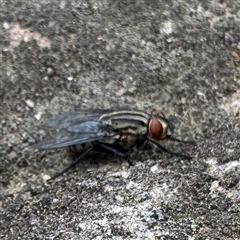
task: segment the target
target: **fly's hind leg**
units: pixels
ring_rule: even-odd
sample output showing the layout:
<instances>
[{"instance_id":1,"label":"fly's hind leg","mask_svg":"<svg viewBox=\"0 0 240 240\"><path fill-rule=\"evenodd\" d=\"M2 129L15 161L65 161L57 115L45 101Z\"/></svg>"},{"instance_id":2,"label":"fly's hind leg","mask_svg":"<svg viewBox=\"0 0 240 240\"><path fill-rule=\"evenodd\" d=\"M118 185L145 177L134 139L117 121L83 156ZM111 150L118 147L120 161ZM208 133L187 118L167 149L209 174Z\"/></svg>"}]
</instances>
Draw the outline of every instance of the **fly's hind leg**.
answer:
<instances>
[{"instance_id":1,"label":"fly's hind leg","mask_svg":"<svg viewBox=\"0 0 240 240\"><path fill-rule=\"evenodd\" d=\"M84 153L73 162L70 164L60 172L56 174L48 180L52 180L60 176L66 172L70 169L77 165L83 157L85 157L93 148L93 146L91 146L91 147L87 149Z\"/></svg>"}]
</instances>

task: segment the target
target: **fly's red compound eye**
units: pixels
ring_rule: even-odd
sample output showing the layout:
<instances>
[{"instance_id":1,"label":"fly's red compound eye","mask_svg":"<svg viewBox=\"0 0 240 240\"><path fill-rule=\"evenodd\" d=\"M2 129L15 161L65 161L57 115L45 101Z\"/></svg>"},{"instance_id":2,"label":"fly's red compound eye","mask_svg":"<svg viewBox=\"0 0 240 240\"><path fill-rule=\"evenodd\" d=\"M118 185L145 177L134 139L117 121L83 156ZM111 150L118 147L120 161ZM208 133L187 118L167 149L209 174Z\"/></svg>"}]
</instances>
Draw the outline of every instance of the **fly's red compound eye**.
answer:
<instances>
[{"instance_id":1,"label":"fly's red compound eye","mask_svg":"<svg viewBox=\"0 0 240 240\"><path fill-rule=\"evenodd\" d=\"M149 132L152 138L157 140L160 139L163 133L163 127L161 123L156 119L152 119L149 124Z\"/></svg>"}]
</instances>

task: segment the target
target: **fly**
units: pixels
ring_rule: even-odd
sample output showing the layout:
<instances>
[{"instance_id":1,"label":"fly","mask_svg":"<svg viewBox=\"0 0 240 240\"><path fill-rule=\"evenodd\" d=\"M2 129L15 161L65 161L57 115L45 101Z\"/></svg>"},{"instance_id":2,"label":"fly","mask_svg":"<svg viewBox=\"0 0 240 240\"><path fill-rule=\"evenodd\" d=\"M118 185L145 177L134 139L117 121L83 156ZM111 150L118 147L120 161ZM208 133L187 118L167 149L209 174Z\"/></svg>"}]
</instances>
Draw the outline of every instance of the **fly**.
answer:
<instances>
[{"instance_id":1,"label":"fly","mask_svg":"<svg viewBox=\"0 0 240 240\"><path fill-rule=\"evenodd\" d=\"M159 110L153 111L151 115L143 111L137 110L121 109L123 110L97 109L90 109L77 112L63 113L56 116L46 122L46 125L58 129L58 133L56 135L48 137L35 146L38 149L54 149L72 146L79 146L83 148L87 147L81 156L60 172L50 179L53 179L64 173L74 166L86 155L92 150L100 152L105 151L114 153L126 159L131 164L129 158L131 151L134 147L140 147L145 142L149 141L163 151L176 156L182 157L187 159L191 159L191 157L180 153L172 152L160 145L160 141L168 139L171 140L186 143L193 143L179 140L171 137L171 135L173 128L170 122L165 117L163 112Z\"/></svg>"}]
</instances>

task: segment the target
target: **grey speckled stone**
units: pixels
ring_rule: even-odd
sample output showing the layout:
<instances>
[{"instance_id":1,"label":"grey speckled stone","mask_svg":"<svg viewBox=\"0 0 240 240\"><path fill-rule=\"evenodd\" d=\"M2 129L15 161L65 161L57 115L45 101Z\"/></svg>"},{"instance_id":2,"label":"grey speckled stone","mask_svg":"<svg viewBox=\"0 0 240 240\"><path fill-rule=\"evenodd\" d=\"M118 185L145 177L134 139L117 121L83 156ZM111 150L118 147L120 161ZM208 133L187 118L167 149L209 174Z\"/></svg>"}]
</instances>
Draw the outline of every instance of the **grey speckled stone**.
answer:
<instances>
[{"instance_id":1,"label":"grey speckled stone","mask_svg":"<svg viewBox=\"0 0 240 240\"><path fill-rule=\"evenodd\" d=\"M2 100L0 166L0 239L176 239L240 239L240 179L240 28L239 1L165 1L13 1L2 1L1 24L2 67L1 86ZM169 149L191 155L193 159L189 161L170 156L150 148L136 152L132 156L135 165L130 167L116 156L88 158L82 161L78 166L50 184L45 181L69 163L71 156L66 149L51 151L36 151L30 146L49 132L42 124L49 117L60 112L89 108L108 108L117 106L130 106L148 111L156 108L164 111L167 116L175 116L178 120L175 132L175 137L197 141L197 146L163 142Z\"/></svg>"}]
</instances>

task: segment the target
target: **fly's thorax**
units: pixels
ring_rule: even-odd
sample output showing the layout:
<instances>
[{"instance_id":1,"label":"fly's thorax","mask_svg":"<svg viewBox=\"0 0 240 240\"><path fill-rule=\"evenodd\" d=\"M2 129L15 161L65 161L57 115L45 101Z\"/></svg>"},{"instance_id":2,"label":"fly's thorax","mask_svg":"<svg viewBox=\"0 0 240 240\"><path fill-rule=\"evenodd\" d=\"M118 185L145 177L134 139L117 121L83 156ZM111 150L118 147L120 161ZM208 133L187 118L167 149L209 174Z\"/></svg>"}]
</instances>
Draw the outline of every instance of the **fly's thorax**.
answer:
<instances>
[{"instance_id":1,"label":"fly's thorax","mask_svg":"<svg viewBox=\"0 0 240 240\"><path fill-rule=\"evenodd\" d=\"M148 132L147 128L150 116L146 113L142 111L128 110L121 110L117 111L114 111L110 113L102 115L99 119L102 123L107 125L116 132L120 132L124 134L126 134L143 137L144 135L146 138Z\"/></svg>"}]
</instances>

